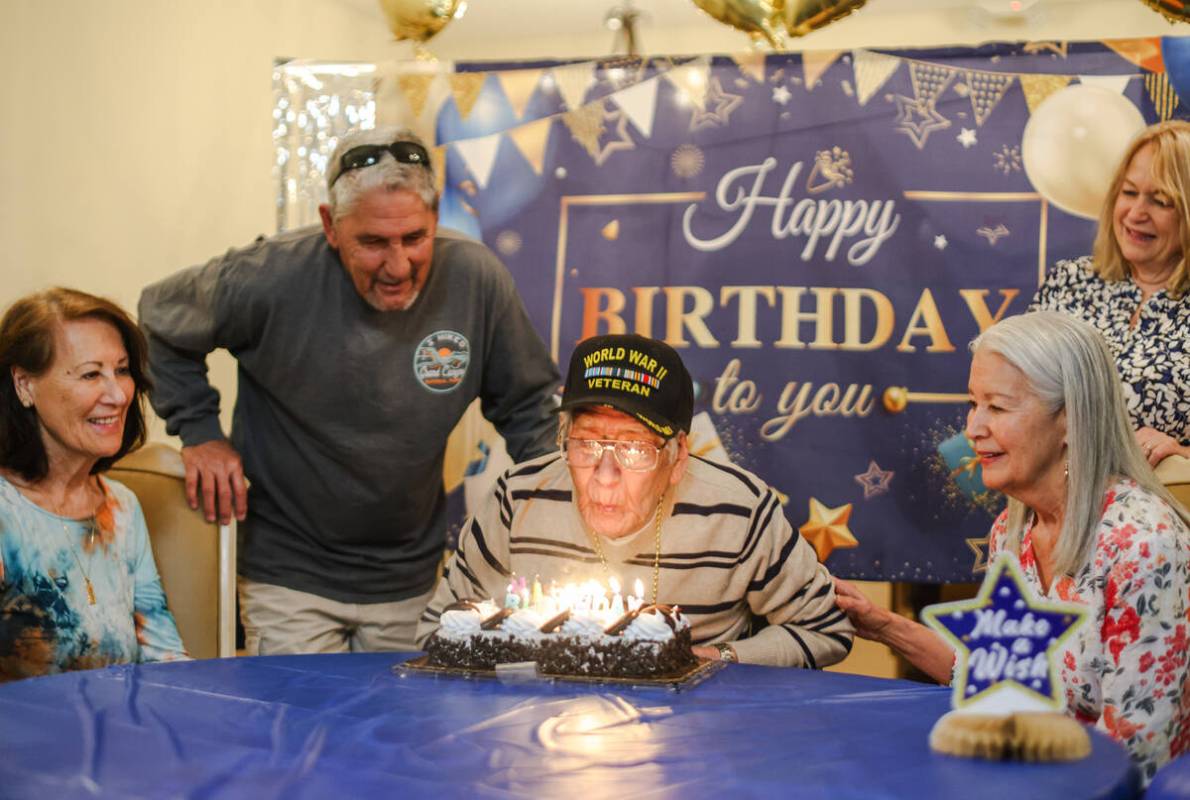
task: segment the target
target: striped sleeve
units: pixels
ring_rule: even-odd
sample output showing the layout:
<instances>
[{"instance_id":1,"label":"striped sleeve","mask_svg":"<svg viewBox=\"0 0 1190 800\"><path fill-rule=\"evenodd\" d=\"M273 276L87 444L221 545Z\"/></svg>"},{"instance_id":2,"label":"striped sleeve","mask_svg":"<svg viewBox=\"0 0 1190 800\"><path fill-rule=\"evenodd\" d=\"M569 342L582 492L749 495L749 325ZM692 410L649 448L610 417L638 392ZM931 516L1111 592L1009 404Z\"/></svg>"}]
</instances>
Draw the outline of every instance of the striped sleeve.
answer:
<instances>
[{"instance_id":1,"label":"striped sleeve","mask_svg":"<svg viewBox=\"0 0 1190 800\"><path fill-rule=\"evenodd\" d=\"M747 563L752 576L748 589L748 603L753 613L765 617L770 624L754 636L732 642L742 662L780 666L824 667L842 660L850 651L854 630L844 613L836 607L831 574L818 561L814 550L791 526L780 509L776 498L769 494L756 509L753 522L763 526Z\"/></svg>"},{"instance_id":2,"label":"striped sleeve","mask_svg":"<svg viewBox=\"0 0 1190 800\"><path fill-rule=\"evenodd\" d=\"M415 639L417 645L422 648L438 626L443 609L459 599L483 599L500 597L508 582L510 557L508 548L510 524L513 512L506 474L497 481L491 494L486 498L476 514L466 520L461 533L458 548L448 560L433 597L420 618Z\"/></svg>"}]
</instances>

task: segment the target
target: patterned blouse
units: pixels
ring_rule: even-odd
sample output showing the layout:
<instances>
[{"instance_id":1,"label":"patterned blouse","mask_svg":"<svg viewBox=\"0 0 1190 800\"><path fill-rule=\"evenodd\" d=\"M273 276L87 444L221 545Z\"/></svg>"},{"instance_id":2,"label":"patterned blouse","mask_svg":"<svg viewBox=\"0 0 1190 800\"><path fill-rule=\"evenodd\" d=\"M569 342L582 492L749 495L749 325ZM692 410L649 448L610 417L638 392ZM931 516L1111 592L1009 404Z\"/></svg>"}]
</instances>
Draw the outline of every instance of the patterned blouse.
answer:
<instances>
[{"instance_id":1,"label":"patterned blouse","mask_svg":"<svg viewBox=\"0 0 1190 800\"><path fill-rule=\"evenodd\" d=\"M1190 530L1167 504L1128 480L1120 479L1108 490L1096 535L1093 560L1073 576L1057 576L1043 594L1032 545L1032 524L1025 532L1019 548L1020 564L1035 593L1048 600L1080 603L1090 608L1088 618L1062 654L1060 673L1066 689L1068 709L1077 717L1115 738L1129 750L1147 785L1159 766L1190 749L1190 670L1186 669L1190 639ZM1005 512L995 521L990 535L989 560L1008 548Z\"/></svg>"},{"instance_id":2,"label":"patterned blouse","mask_svg":"<svg viewBox=\"0 0 1190 800\"><path fill-rule=\"evenodd\" d=\"M53 514L33 503L0 476L0 681L124 663L188 659L158 577L141 508L132 492L119 483L101 478L106 500L93 520L75 520Z\"/></svg>"},{"instance_id":3,"label":"patterned blouse","mask_svg":"<svg viewBox=\"0 0 1190 800\"><path fill-rule=\"evenodd\" d=\"M1156 293L1143 305L1135 328L1129 327L1132 317L1141 300L1141 290L1130 280L1107 282L1093 272L1091 257L1084 257L1071 261L1059 261L1047 276L1027 310L1054 310L1068 313L1094 325L1106 339L1120 375L1131 420L1136 427L1147 426L1170 436L1183 445L1190 444L1190 291L1175 301L1163 290Z\"/></svg>"}]
</instances>

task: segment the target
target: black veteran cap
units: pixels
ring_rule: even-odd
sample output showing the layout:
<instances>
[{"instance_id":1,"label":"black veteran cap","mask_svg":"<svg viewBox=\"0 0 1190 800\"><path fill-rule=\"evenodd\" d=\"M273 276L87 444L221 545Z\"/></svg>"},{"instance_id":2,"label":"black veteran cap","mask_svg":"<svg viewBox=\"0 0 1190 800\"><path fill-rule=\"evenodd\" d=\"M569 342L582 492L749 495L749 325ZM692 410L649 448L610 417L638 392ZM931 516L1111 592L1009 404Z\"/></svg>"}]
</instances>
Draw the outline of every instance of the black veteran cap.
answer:
<instances>
[{"instance_id":1,"label":"black veteran cap","mask_svg":"<svg viewBox=\"0 0 1190 800\"><path fill-rule=\"evenodd\" d=\"M584 406L608 406L632 416L661 437L669 439L680 430L689 432L693 413L693 388L691 378L677 352L664 342L632 334L614 334L592 337L579 343L572 355L559 411Z\"/></svg>"}]
</instances>

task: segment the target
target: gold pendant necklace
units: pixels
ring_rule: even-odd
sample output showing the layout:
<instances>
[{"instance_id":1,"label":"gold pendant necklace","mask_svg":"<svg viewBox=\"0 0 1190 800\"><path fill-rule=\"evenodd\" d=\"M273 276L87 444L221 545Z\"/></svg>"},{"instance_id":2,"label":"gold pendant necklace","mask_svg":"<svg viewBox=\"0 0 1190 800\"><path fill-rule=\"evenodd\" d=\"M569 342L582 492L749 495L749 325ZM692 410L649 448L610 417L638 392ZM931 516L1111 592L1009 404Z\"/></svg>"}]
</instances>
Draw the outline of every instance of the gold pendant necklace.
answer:
<instances>
[{"instance_id":1,"label":"gold pendant necklace","mask_svg":"<svg viewBox=\"0 0 1190 800\"><path fill-rule=\"evenodd\" d=\"M652 604L656 605L658 601L659 585L659 574L662 520L665 495L663 494L655 513L655 548L652 577ZM599 541L600 536L597 532L587 531L591 541L605 573L610 576L610 570Z\"/></svg>"},{"instance_id":2,"label":"gold pendant necklace","mask_svg":"<svg viewBox=\"0 0 1190 800\"><path fill-rule=\"evenodd\" d=\"M96 605L97 603L93 585L78 553L77 546L71 541L71 552L84 578L86 592L89 605ZM89 526L88 538L90 546L93 550L95 541L95 523L93 518L88 524ZM69 526L64 523L63 526L66 533L70 535Z\"/></svg>"}]
</instances>

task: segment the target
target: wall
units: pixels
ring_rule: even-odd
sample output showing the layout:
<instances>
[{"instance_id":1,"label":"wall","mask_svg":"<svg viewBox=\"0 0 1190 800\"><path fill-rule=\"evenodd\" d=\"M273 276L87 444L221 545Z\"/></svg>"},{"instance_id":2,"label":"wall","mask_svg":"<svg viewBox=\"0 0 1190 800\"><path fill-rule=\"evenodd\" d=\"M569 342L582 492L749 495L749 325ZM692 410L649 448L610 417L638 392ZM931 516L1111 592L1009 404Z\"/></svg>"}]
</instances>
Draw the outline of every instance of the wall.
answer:
<instances>
[{"instance_id":1,"label":"wall","mask_svg":"<svg viewBox=\"0 0 1190 800\"><path fill-rule=\"evenodd\" d=\"M0 103L0 239L7 248L0 266L0 307L37 288L60 283L108 295L133 309L142 285L274 229L271 67L276 57L383 62L412 56L409 43L393 43L374 0L102 0L4 0L0 31ZM964 5L942 0L873 0L865 9L793 44L812 48L925 45L1004 39L1160 35L1174 28L1136 0L1046 3L1034 9L1023 26L995 23ZM553 35L550 13L522 15L513 36L491 36L492 26L518 4L504 0L473 0L468 16L453 22L429 44L439 58L492 58L591 57L608 54L613 37L598 24L611 2L584 0L583 13L593 13L589 26L580 19L579 31ZM731 52L747 48L747 37L704 16L683 0L642 3L641 39L650 52ZM212 358L212 376L226 398L234 397L234 372L228 358Z\"/></svg>"},{"instance_id":2,"label":"wall","mask_svg":"<svg viewBox=\"0 0 1190 800\"><path fill-rule=\"evenodd\" d=\"M411 46L392 43L373 0L49 0L4 0L0 31L0 232L6 250L0 265L0 307L35 289L59 283L110 296L132 309L144 284L275 229L271 73L275 57L381 62L412 56ZM874 0L862 11L792 45L816 49L970 44L992 40L1090 39L1188 33L1184 25L1175 29L1136 0L1046 3L1020 22L997 22L958 3L906 1ZM588 31L557 35L548 29L549 12L524 16L515 36L492 36L486 20L509 11L500 0L472 0L473 10L430 43L439 58L493 59L600 56L608 54L613 36L597 26L611 0L601 3ZM732 52L747 49L747 37L695 13L672 26L667 18L645 19L639 30L645 48L652 53ZM895 666L885 649L860 642L844 669L891 676ZM234 370L229 357L212 357L212 378L224 395L225 426L234 394ZM887 584L864 587L884 606L891 602Z\"/></svg>"},{"instance_id":3,"label":"wall","mask_svg":"<svg viewBox=\"0 0 1190 800\"><path fill-rule=\"evenodd\" d=\"M925 47L951 45L973 45L990 41L1085 40L1190 34L1190 26L1172 24L1137 0L1042 0L1020 15L993 15L980 8L980 4L999 8L1008 4L1008 0L870 0L860 10L801 39L790 39L788 49L845 49L857 47ZM428 44L431 51L442 59L563 58L609 54L613 39L612 33L599 26L605 13L618 0L511 0L517 10L544 9L552 3L577 3L592 9L582 32L573 24L564 35L549 32L558 26L549 14L522 14L512 36L477 36L475 31L489 30L510 0L472 0L464 18L450 24ZM634 6L644 14L637 27L642 50L647 53L676 54L747 51L751 45L747 36L700 13L691 0L639 0Z\"/></svg>"},{"instance_id":4,"label":"wall","mask_svg":"<svg viewBox=\"0 0 1190 800\"><path fill-rule=\"evenodd\" d=\"M272 69L275 56L300 56L320 59L381 60L395 56L390 34L372 17L373 6L322 0L101 0L4 0L0 31L0 114L0 239L6 247L0 267L0 308L29 291L59 283L110 296L133 310L143 284L275 229L272 165ZM234 372L227 357L213 361L213 373L225 394L234 395Z\"/></svg>"}]
</instances>

